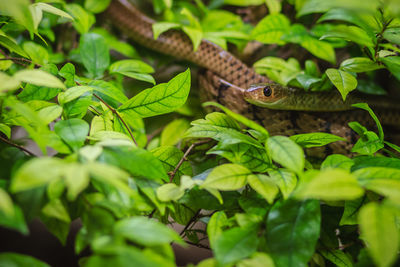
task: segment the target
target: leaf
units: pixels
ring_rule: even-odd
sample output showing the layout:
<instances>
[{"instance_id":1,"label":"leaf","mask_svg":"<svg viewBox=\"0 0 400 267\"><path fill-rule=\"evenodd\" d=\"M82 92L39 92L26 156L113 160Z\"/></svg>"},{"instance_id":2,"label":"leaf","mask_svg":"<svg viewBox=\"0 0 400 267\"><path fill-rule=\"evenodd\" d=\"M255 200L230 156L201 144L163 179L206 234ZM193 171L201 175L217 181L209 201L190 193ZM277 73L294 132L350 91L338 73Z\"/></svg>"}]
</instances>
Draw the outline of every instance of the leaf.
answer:
<instances>
[{"instance_id":1,"label":"leaf","mask_svg":"<svg viewBox=\"0 0 400 267\"><path fill-rule=\"evenodd\" d=\"M32 38L33 38L33 33L35 33L36 32L34 28L34 22L29 7L30 2L27 0L15 0L12 4L7 0L0 0L0 10L2 11L2 15L5 15L13 17L17 23L23 26L29 31Z\"/></svg>"},{"instance_id":2,"label":"leaf","mask_svg":"<svg viewBox=\"0 0 400 267\"><path fill-rule=\"evenodd\" d=\"M95 18L94 15L88 12L79 5L74 3L70 4L64 5L67 12L71 14L74 19L73 24L76 30L82 35L88 32L91 27L95 22Z\"/></svg>"},{"instance_id":3,"label":"leaf","mask_svg":"<svg viewBox=\"0 0 400 267\"><path fill-rule=\"evenodd\" d=\"M384 147L384 144L376 134L375 132L369 131L365 131L362 136L356 143L351 150L351 152L355 152L364 155L371 155Z\"/></svg>"},{"instance_id":4,"label":"leaf","mask_svg":"<svg viewBox=\"0 0 400 267\"><path fill-rule=\"evenodd\" d=\"M283 266L288 267L293 266L307 266L307 263L311 258L314 253L316 244L320 234L320 228L321 218L319 201L313 200L307 200L300 202L292 200L288 200L284 202L277 202L272 208L268 215L265 235L268 253L274 260L275 265L278 267Z\"/></svg>"},{"instance_id":5,"label":"leaf","mask_svg":"<svg viewBox=\"0 0 400 267\"><path fill-rule=\"evenodd\" d=\"M13 216L14 214L14 205L12 200L8 193L0 187L0 212L7 216Z\"/></svg>"},{"instance_id":6,"label":"leaf","mask_svg":"<svg viewBox=\"0 0 400 267\"><path fill-rule=\"evenodd\" d=\"M164 168L166 174L167 173L173 171L183 156L184 154L181 150L175 147L171 146L164 146L151 150L151 152L154 156L160 160ZM188 161L184 161L178 170L175 176L176 178L180 178L183 175L187 175L191 176L192 174L192 169L191 165Z\"/></svg>"},{"instance_id":7,"label":"leaf","mask_svg":"<svg viewBox=\"0 0 400 267\"><path fill-rule=\"evenodd\" d=\"M387 179L400 180L400 169L395 167L390 167L388 161L384 162L383 162L382 166L376 165L378 166L363 166L360 168L354 171L353 173L361 183L365 184L364 183L369 181L370 180L383 179Z\"/></svg>"},{"instance_id":8,"label":"leaf","mask_svg":"<svg viewBox=\"0 0 400 267\"><path fill-rule=\"evenodd\" d=\"M248 182L251 187L268 201L268 203L272 204L279 191L277 186L273 180L269 177L265 175L259 174L257 175L252 175L248 177Z\"/></svg>"},{"instance_id":9,"label":"leaf","mask_svg":"<svg viewBox=\"0 0 400 267\"><path fill-rule=\"evenodd\" d=\"M393 75L399 80L400 80L400 56L391 56L387 57L381 58L382 61Z\"/></svg>"},{"instance_id":10,"label":"leaf","mask_svg":"<svg viewBox=\"0 0 400 267\"><path fill-rule=\"evenodd\" d=\"M68 200L73 201L74 201L79 194L89 186L90 179L89 174L86 168L83 166L79 164L70 164L65 174L65 184L68 190L67 195ZM82 154L82 150L80 150L81 155Z\"/></svg>"},{"instance_id":11,"label":"leaf","mask_svg":"<svg viewBox=\"0 0 400 267\"><path fill-rule=\"evenodd\" d=\"M384 67L380 65L368 58L364 57L353 57L355 58L350 58L346 60L341 63L340 68L346 71L351 72L357 72L355 73L362 72L366 72L375 70L383 68Z\"/></svg>"},{"instance_id":12,"label":"leaf","mask_svg":"<svg viewBox=\"0 0 400 267\"><path fill-rule=\"evenodd\" d=\"M26 255L9 252L2 252L4 253L0 253L0 266L20 266L41 267L49 267L51 266L33 257Z\"/></svg>"},{"instance_id":13,"label":"leaf","mask_svg":"<svg viewBox=\"0 0 400 267\"><path fill-rule=\"evenodd\" d=\"M183 196L185 192L181 188L176 185L172 183L168 183L161 186L157 189L157 196L160 200L165 202L172 201L177 201Z\"/></svg>"},{"instance_id":14,"label":"leaf","mask_svg":"<svg viewBox=\"0 0 400 267\"><path fill-rule=\"evenodd\" d=\"M127 171L134 176L144 177L148 179L157 181L161 182L163 180L168 182L168 177L161 162L154 156L150 152L140 148L122 147L108 147L103 149L103 152L99 160L103 161L116 166Z\"/></svg>"},{"instance_id":15,"label":"leaf","mask_svg":"<svg viewBox=\"0 0 400 267\"><path fill-rule=\"evenodd\" d=\"M27 54L20 46L7 36L5 35L0 35L0 44L6 48L11 52L14 52L21 56L28 58L30 57ZM4 1L6 0L1 0Z\"/></svg>"},{"instance_id":16,"label":"leaf","mask_svg":"<svg viewBox=\"0 0 400 267\"><path fill-rule=\"evenodd\" d=\"M346 141L346 139L332 134L326 133L308 133L306 134L299 134L291 136L290 139L292 140L301 146L305 148L316 147L323 146L333 142L342 141Z\"/></svg>"},{"instance_id":17,"label":"leaf","mask_svg":"<svg viewBox=\"0 0 400 267\"><path fill-rule=\"evenodd\" d=\"M209 240L211 248L215 248L215 244L216 240L220 237L223 232L223 228L229 224L228 219L224 211L216 211L211 217L207 225L207 233Z\"/></svg>"},{"instance_id":18,"label":"leaf","mask_svg":"<svg viewBox=\"0 0 400 267\"><path fill-rule=\"evenodd\" d=\"M336 169L343 169L349 171L354 164L354 161L351 159L343 155L339 154L331 154L322 162L321 166L321 170L324 170L329 168Z\"/></svg>"},{"instance_id":19,"label":"leaf","mask_svg":"<svg viewBox=\"0 0 400 267\"><path fill-rule=\"evenodd\" d=\"M267 141L266 146L267 151L269 151L272 159L283 166L297 173L298 174L302 172L304 168L305 163L304 154L303 150L293 141L287 137L281 136L270 137Z\"/></svg>"},{"instance_id":20,"label":"leaf","mask_svg":"<svg viewBox=\"0 0 400 267\"><path fill-rule=\"evenodd\" d=\"M248 169L240 165L234 164L225 164L218 166L211 171L201 186L201 187L221 190L223 191L236 190L246 185L247 179L253 175Z\"/></svg>"},{"instance_id":21,"label":"leaf","mask_svg":"<svg viewBox=\"0 0 400 267\"><path fill-rule=\"evenodd\" d=\"M366 202L367 204L367 198L365 197L360 197L362 198L354 199L356 200L345 201L344 210L339 224L340 226L345 225L354 225L358 224L357 217L360 209Z\"/></svg>"},{"instance_id":22,"label":"leaf","mask_svg":"<svg viewBox=\"0 0 400 267\"><path fill-rule=\"evenodd\" d=\"M356 26L337 25L333 30L332 30L325 33L320 39L322 40L328 38L340 38L354 42L362 46L373 47L374 45L373 41L372 41L370 36L362 29Z\"/></svg>"},{"instance_id":23,"label":"leaf","mask_svg":"<svg viewBox=\"0 0 400 267\"><path fill-rule=\"evenodd\" d=\"M49 202L43 207L42 211L46 216L57 219L64 222L69 223L71 222L71 219L68 213L68 212L61 201L62 200L56 199Z\"/></svg>"},{"instance_id":24,"label":"leaf","mask_svg":"<svg viewBox=\"0 0 400 267\"><path fill-rule=\"evenodd\" d=\"M139 60L122 60L115 62L109 67L110 73L118 73L135 79L144 81L149 82L155 84L155 82L154 78L150 75L146 75L144 74L153 73L154 69L149 65Z\"/></svg>"},{"instance_id":25,"label":"leaf","mask_svg":"<svg viewBox=\"0 0 400 267\"><path fill-rule=\"evenodd\" d=\"M13 77L19 81L28 83L40 86L45 86L49 87L56 88L66 89L65 85L57 78L49 73L42 70L35 69L29 70L30 69L25 69L19 71L15 73Z\"/></svg>"},{"instance_id":26,"label":"leaf","mask_svg":"<svg viewBox=\"0 0 400 267\"><path fill-rule=\"evenodd\" d=\"M33 6L40 9L40 10L45 11L58 16L72 20L74 20L72 16L67 13L51 5L44 3L36 3L31 6Z\"/></svg>"},{"instance_id":27,"label":"leaf","mask_svg":"<svg viewBox=\"0 0 400 267\"><path fill-rule=\"evenodd\" d=\"M60 120L54 125L54 129L57 135L59 135L74 151L78 150L82 146L83 146L89 132L89 126L87 122L80 119L71 119L67 120Z\"/></svg>"},{"instance_id":28,"label":"leaf","mask_svg":"<svg viewBox=\"0 0 400 267\"><path fill-rule=\"evenodd\" d=\"M109 49L103 37L100 35L93 33L86 33L81 36L80 41L80 55L82 62L86 69L89 73L91 77L95 78L97 77L101 77L106 69L108 68L110 61Z\"/></svg>"},{"instance_id":29,"label":"leaf","mask_svg":"<svg viewBox=\"0 0 400 267\"><path fill-rule=\"evenodd\" d=\"M328 77L333 84L339 91L342 95L343 101L345 101L347 94L353 90L357 87L357 82L356 78L347 72L331 68L326 70L326 73Z\"/></svg>"},{"instance_id":30,"label":"leaf","mask_svg":"<svg viewBox=\"0 0 400 267\"><path fill-rule=\"evenodd\" d=\"M82 96L82 95L86 95L87 92L92 93L93 90L94 89L88 86L73 86L75 87L68 88L66 91L59 94L58 99L59 103L63 105L76 99Z\"/></svg>"},{"instance_id":31,"label":"leaf","mask_svg":"<svg viewBox=\"0 0 400 267\"><path fill-rule=\"evenodd\" d=\"M85 4L84 5L85 9L89 10L90 12L97 13L103 12L108 6L110 4L111 0L105 0L101 1L93 0L85 0Z\"/></svg>"},{"instance_id":32,"label":"leaf","mask_svg":"<svg viewBox=\"0 0 400 267\"><path fill-rule=\"evenodd\" d=\"M202 40L203 36L203 32L199 29L193 27L183 26L182 29L189 37L192 43L193 47L193 51L197 51L198 48Z\"/></svg>"},{"instance_id":33,"label":"leaf","mask_svg":"<svg viewBox=\"0 0 400 267\"><path fill-rule=\"evenodd\" d=\"M28 190L46 185L53 180L59 177L62 173L64 169L65 164L62 160L57 158L52 158L43 157L39 158L35 158L27 162L18 169L13 178L11 184L11 192L18 192ZM46 172L42 171L46 169Z\"/></svg>"},{"instance_id":34,"label":"leaf","mask_svg":"<svg viewBox=\"0 0 400 267\"><path fill-rule=\"evenodd\" d=\"M251 120L250 120L243 116L237 113L233 112L227 108L215 102L207 102L203 103L203 106L212 106L217 107L223 110L227 115L246 126L252 129L257 131L266 137L270 136L269 135L268 131L263 127Z\"/></svg>"},{"instance_id":35,"label":"leaf","mask_svg":"<svg viewBox=\"0 0 400 267\"><path fill-rule=\"evenodd\" d=\"M319 250L319 251L323 257L327 259L334 264L339 267L353 267L353 263L350 257L341 250L335 250L333 249L327 250L323 249L325 250Z\"/></svg>"},{"instance_id":36,"label":"leaf","mask_svg":"<svg viewBox=\"0 0 400 267\"><path fill-rule=\"evenodd\" d=\"M358 219L360 226L361 236L368 245L367 248L375 263L379 266L390 266L396 259L399 246L399 232L396 226L393 212L389 207L375 203L370 203L362 207L359 214Z\"/></svg>"},{"instance_id":37,"label":"leaf","mask_svg":"<svg viewBox=\"0 0 400 267\"><path fill-rule=\"evenodd\" d=\"M101 80L92 80L86 85L92 88L98 94L107 96L119 102L120 103L125 103L128 99L122 91L114 86L112 83Z\"/></svg>"},{"instance_id":38,"label":"leaf","mask_svg":"<svg viewBox=\"0 0 400 267\"><path fill-rule=\"evenodd\" d=\"M160 142L161 146L165 146L174 145L178 143L183 137L186 131L190 126L190 124L188 120L184 119L176 119L170 123L166 126L165 127L161 134L161 140Z\"/></svg>"},{"instance_id":39,"label":"leaf","mask_svg":"<svg viewBox=\"0 0 400 267\"><path fill-rule=\"evenodd\" d=\"M2 123L0 123L0 132L4 134L6 137L10 139L11 137L11 128L8 126Z\"/></svg>"},{"instance_id":40,"label":"leaf","mask_svg":"<svg viewBox=\"0 0 400 267\"><path fill-rule=\"evenodd\" d=\"M245 259L241 261L237 264L237 267L275 267L273 260L268 254L259 252L255 252L250 259Z\"/></svg>"},{"instance_id":41,"label":"leaf","mask_svg":"<svg viewBox=\"0 0 400 267\"><path fill-rule=\"evenodd\" d=\"M296 175L292 172L288 170L284 169L279 169L275 170L272 170L268 171L269 175L275 183L279 188L282 194L284 199L288 199L290 195L296 186L297 182L297 180Z\"/></svg>"},{"instance_id":42,"label":"leaf","mask_svg":"<svg viewBox=\"0 0 400 267\"><path fill-rule=\"evenodd\" d=\"M23 44L23 48L24 50L29 56L32 60L33 63L36 63L42 65L49 63L49 56L48 52L44 47L33 42L24 42Z\"/></svg>"},{"instance_id":43,"label":"leaf","mask_svg":"<svg viewBox=\"0 0 400 267\"><path fill-rule=\"evenodd\" d=\"M158 22L152 24L152 28L155 41L162 33L167 31L171 29L180 28L181 25L177 23L167 22Z\"/></svg>"},{"instance_id":44,"label":"leaf","mask_svg":"<svg viewBox=\"0 0 400 267\"><path fill-rule=\"evenodd\" d=\"M149 246L155 246L159 245L168 244L172 242L176 242L181 245L185 243L176 232L161 223L154 220L143 217L133 217L118 221L114 226L114 233L140 245Z\"/></svg>"},{"instance_id":45,"label":"leaf","mask_svg":"<svg viewBox=\"0 0 400 267\"><path fill-rule=\"evenodd\" d=\"M289 29L290 25L290 21L285 15L281 14L270 14L260 21L257 25L252 31L251 36L253 39L266 44L278 44L282 45L286 43L281 40L282 35Z\"/></svg>"},{"instance_id":46,"label":"leaf","mask_svg":"<svg viewBox=\"0 0 400 267\"><path fill-rule=\"evenodd\" d=\"M311 37L307 37L299 44L306 49L312 54L331 63L335 63L336 61L336 57L335 52L332 45L330 43L322 41L316 39Z\"/></svg>"},{"instance_id":47,"label":"leaf","mask_svg":"<svg viewBox=\"0 0 400 267\"><path fill-rule=\"evenodd\" d=\"M383 37L390 42L395 44L400 45L400 27L393 27L395 28L390 28L386 29L383 33Z\"/></svg>"},{"instance_id":48,"label":"leaf","mask_svg":"<svg viewBox=\"0 0 400 267\"><path fill-rule=\"evenodd\" d=\"M379 120L375 114L372 110L367 103L356 103L358 104L354 104L351 106L358 108L368 111L369 115L372 117L376 124L377 125L379 137L382 142L383 142L384 138L384 134L382 126Z\"/></svg>"},{"instance_id":49,"label":"leaf","mask_svg":"<svg viewBox=\"0 0 400 267\"><path fill-rule=\"evenodd\" d=\"M6 74L7 73L0 72L0 80L2 81L0 85L0 93L7 91L12 90L18 89L20 86L20 81L14 77L12 77Z\"/></svg>"},{"instance_id":50,"label":"leaf","mask_svg":"<svg viewBox=\"0 0 400 267\"><path fill-rule=\"evenodd\" d=\"M327 169L320 172L311 179L311 181L307 181L299 190L296 195L297 197L302 198L314 198L323 200L327 201L348 200L352 200L360 197L363 195L364 191L358 183L356 177L347 171L340 169Z\"/></svg>"},{"instance_id":51,"label":"leaf","mask_svg":"<svg viewBox=\"0 0 400 267\"><path fill-rule=\"evenodd\" d=\"M215 256L219 264L224 265L230 264L247 257L256 251L258 243L257 233L255 229L243 228L235 227L237 228L232 228L224 232L216 239L214 249Z\"/></svg>"},{"instance_id":52,"label":"leaf","mask_svg":"<svg viewBox=\"0 0 400 267\"><path fill-rule=\"evenodd\" d=\"M400 203L400 180L386 179L377 179L375 180L371 180L369 181L364 185L366 189L377 193L388 198L388 199L392 200L397 203Z\"/></svg>"},{"instance_id":53,"label":"leaf","mask_svg":"<svg viewBox=\"0 0 400 267\"><path fill-rule=\"evenodd\" d=\"M167 83L159 84L152 88L143 91L128 101L118 108L119 112L128 114L128 116L139 116L143 118L149 117L171 112L182 106L185 103L189 93L190 87L190 71L189 69L184 72L176 76Z\"/></svg>"}]
</instances>

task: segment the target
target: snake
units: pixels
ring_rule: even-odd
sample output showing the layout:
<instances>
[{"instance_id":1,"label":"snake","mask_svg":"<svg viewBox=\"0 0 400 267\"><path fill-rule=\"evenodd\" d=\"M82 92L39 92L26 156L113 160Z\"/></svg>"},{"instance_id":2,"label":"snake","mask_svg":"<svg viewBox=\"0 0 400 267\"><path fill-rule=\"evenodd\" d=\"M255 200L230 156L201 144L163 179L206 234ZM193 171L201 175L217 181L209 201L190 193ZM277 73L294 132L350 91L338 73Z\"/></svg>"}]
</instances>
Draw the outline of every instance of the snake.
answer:
<instances>
[{"instance_id":1,"label":"snake","mask_svg":"<svg viewBox=\"0 0 400 267\"><path fill-rule=\"evenodd\" d=\"M105 16L109 19L114 26L135 42L147 48L182 60L192 62L206 70L198 77L201 100L218 102L229 109L246 117L258 123L267 129L271 135L290 135L314 132L322 132L334 134L343 137L347 140L333 143L322 149L328 153L348 153L357 136L348 126L348 122L357 121L365 126L374 127L374 122L365 110L352 110L352 104L356 102L364 102L362 98L349 96L346 102L341 101L339 95L333 96L324 92L311 94L295 89L276 84L267 77L256 73L254 69L248 66L232 54L219 46L207 40L203 39L195 51L189 37L179 30L171 29L163 33L155 40L153 32L153 25L156 21L144 14L127 0L112 0L105 12ZM373 103L390 103L378 105L374 109L383 124L390 128L399 126L398 121L400 117L399 107L396 108L396 103L387 99L379 99ZM322 150L315 149L317 156Z\"/></svg>"}]
</instances>

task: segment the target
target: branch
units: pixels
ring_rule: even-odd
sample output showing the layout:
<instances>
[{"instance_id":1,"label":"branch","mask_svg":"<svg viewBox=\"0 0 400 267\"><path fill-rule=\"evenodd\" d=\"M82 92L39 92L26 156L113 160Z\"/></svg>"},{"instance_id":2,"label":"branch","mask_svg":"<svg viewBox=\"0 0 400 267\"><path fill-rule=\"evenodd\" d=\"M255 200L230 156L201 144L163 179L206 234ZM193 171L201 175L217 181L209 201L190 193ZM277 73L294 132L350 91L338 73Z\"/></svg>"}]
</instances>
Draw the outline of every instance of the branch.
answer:
<instances>
[{"instance_id":1,"label":"branch","mask_svg":"<svg viewBox=\"0 0 400 267\"><path fill-rule=\"evenodd\" d=\"M0 135L0 140L7 144L8 144L22 151L31 156L36 156L36 155L25 148L24 147L14 143L9 140L5 138Z\"/></svg>"},{"instance_id":2,"label":"branch","mask_svg":"<svg viewBox=\"0 0 400 267\"><path fill-rule=\"evenodd\" d=\"M185 241L186 243L197 247L206 249L211 250L211 248L205 245L199 244L201 243L197 244L189 241Z\"/></svg>"},{"instance_id":3,"label":"branch","mask_svg":"<svg viewBox=\"0 0 400 267\"><path fill-rule=\"evenodd\" d=\"M189 221L185 226L183 230L178 234L180 235L181 237L184 233L190 226L194 221L195 223L195 221L198 216L200 212L200 210L198 210L195 214Z\"/></svg>"},{"instance_id":4,"label":"branch","mask_svg":"<svg viewBox=\"0 0 400 267\"><path fill-rule=\"evenodd\" d=\"M118 119L122 122L126 129L129 133L131 138L137 147L137 143L133 135L133 134L130 129L126 123L117 111L96 94L93 94L94 98L95 97L105 105L106 105L109 110L118 117Z\"/></svg>"},{"instance_id":5,"label":"branch","mask_svg":"<svg viewBox=\"0 0 400 267\"><path fill-rule=\"evenodd\" d=\"M170 174L170 178L169 182L172 182L174 177L181 166L186 159L187 161L187 157L193 149L195 147L199 145L204 144L210 142L210 140L204 140L191 144L190 146L186 151L180 160L175 168Z\"/></svg>"}]
</instances>

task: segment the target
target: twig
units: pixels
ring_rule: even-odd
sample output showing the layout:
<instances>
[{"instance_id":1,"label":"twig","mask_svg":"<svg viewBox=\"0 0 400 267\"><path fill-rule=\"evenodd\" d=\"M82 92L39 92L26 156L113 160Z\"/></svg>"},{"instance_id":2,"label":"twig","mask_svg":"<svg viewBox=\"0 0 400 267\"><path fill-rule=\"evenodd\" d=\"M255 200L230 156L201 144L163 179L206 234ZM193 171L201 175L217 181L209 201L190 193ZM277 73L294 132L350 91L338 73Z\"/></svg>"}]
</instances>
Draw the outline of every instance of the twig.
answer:
<instances>
[{"instance_id":1,"label":"twig","mask_svg":"<svg viewBox=\"0 0 400 267\"><path fill-rule=\"evenodd\" d=\"M197 142L190 145L190 146L186 151L180 160L175 168L170 174L170 180L168 181L172 182L174 177L181 166L186 159L187 161L187 156L189 155L193 148L199 145L204 144L209 142L209 140L204 140Z\"/></svg>"},{"instance_id":2,"label":"twig","mask_svg":"<svg viewBox=\"0 0 400 267\"><path fill-rule=\"evenodd\" d=\"M195 223L195 221L198 216L200 212L200 210L198 210L195 214L189 221L185 226L183 230L178 234L180 235L181 237L184 233L190 226L194 221Z\"/></svg>"},{"instance_id":3,"label":"twig","mask_svg":"<svg viewBox=\"0 0 400 267\"><path fill-rule=\"evenodd\" d=\"M30 64L33 63L32 61L28 59L15 57L11 57L5 56L4 58L0 58L0 61L8 60L15 61L20 61L25 62Z\"/></svg>"},{"instance_id":4,"label":"twig","mask_svg":"<svg viewBox=\"0 0 400 267\"><path fill-rule=\"evenodd\" d=\"M160 133L161 133L164 128L164 126L161 127L155 130L150 134L147 135L147 139L149 143L155 136L156 136Z\"/></svg>"},{"instance_id":5,"label":"twig","mask_svg":"<svg viewBox=\"0 0 400 267\"><path fill-rule=\"evenodd\" d=\"M8 144L25 152L26 153L31 156L36 156L36 155L25 148L24 147L14 143L9 140L5 138L3 138L0 134L0 140L3 141L3 142Z\"/></svg>"},{"instance_id":6,"label":"twig","mask_svg":"<svg viewBox=\"0 0 400 267\"><path fill-rule=\"evenodd\" d=\"M130 129L126 123L117 111L96 94L93 94L93 96L97 98L100 101L114 114L118 117L118 118L123 124L127 130L130 135L131 138L135 144L136 146L137 144L137 143L133 135L133 134Z\"/></svg>"}]
</instances>

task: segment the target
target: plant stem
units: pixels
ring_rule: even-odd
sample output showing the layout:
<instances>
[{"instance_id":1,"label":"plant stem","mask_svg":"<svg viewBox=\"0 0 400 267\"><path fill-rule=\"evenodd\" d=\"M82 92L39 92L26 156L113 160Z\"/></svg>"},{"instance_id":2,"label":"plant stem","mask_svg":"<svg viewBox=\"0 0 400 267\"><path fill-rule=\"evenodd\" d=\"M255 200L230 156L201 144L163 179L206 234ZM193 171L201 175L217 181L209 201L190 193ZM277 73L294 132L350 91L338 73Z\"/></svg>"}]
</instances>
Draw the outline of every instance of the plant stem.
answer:
<instances>
[{"instance_id":1,"label":"plant stem","mask_svg":"<svg viewBox=\"0 0 400 267\"><path fill-rule=\"evenodd\" d=\"M36 156L36 155L25 148L24 147L14 143L9 140L5 138L0 135L0 140L7 144L8 144L20 150L21 150L27 154L31 156Z\"/></svg>"}]
</instances>

